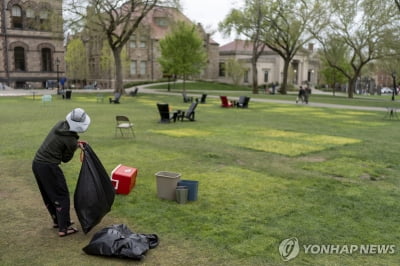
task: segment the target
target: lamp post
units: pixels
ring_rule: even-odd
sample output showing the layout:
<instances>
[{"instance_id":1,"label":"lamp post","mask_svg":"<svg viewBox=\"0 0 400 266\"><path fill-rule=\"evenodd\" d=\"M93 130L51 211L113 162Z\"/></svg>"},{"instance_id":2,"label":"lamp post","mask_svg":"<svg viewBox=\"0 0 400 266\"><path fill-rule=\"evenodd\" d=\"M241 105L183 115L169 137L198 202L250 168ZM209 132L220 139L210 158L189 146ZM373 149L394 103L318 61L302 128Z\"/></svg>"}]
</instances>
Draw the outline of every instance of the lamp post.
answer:
<instances>
[{"instance_id":1,"label":"lamp post","mask_svg":"<svg viewBox=\"0 0 400 266\"><path fill-rule=\"evenodd\" d=\"M392 74L393 84L392 99L392 101L395 101L395 96L397 88L396 87L396 72L393 72Z\"/></svg>"},{"instance_id":2,"label":"lamp post","mask_svg":"<svg viewBox=\"0 0 400 266\"><path fill-rule=\"evenodd\" d=\"M57 82L57 95L61 94L60 93L59 88L59 69L60 61L58 57L56 59L56 66Z\"/></svg>"}]
</instances>

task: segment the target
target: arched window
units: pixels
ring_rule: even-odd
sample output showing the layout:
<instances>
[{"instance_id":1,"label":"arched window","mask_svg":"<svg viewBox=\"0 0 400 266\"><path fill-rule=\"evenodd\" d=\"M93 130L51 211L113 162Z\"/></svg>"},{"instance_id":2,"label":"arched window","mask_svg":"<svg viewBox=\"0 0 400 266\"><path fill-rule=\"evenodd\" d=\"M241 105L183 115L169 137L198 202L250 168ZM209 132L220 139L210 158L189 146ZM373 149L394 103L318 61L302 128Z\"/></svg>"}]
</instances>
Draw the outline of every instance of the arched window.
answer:
<instances>
[{"instance_id":1,"label":"arched window","mask_svg":"<svg viewBox=\"0 0 400 266\"><path fill-rule=\"evenodd\" d=\"M19 47L19 46L14 48L14 59L15 71L26 71L25 56L25 50L23 47Z\"/></svg>"},{"instance_id":2,"label":"arched window","mask_svg":"<svg viewBox=\"0 0 400 266\"><path fill-rule=\"evenodd\" d=\"M26 9L26 19L25 23L27 28L30 29L34 29L36 28L36 24L35 13L34 9L33 9L29 7L29 8Z\"/></svg>"},{"instance_id":3,"label":"arched window","mask_svg":"<svg viewBox=\"0 0 400 266\"><path fill-rule=\"evenodd\" d=\"M43 48L41 49L42 65L42 71L47 72L51 72L52 70L52 53L50 48Z\"/></svg>"},{"instance_id":4,"label":"arched window","mask_svg":"<svg viewBox=\"0 0 400 266\"><path fill-rule=\"evenodd\" d=\"M49 19L49 11L47 10L41 10L39 15L40 29L46 31L50 29L51 27Z\"/></svg>"},{"instance_id":5,"label":"arched window","mask_svg":"<svg viewBox=\"0 0 400 266\"><path fill-rule=\"evenodd\" d=\"M21 7L17 5L13 5L11 9L11 13L12 27L15 28L21 28L23 27L22 18L22 11Z\"/></svg>"}]
</instances>

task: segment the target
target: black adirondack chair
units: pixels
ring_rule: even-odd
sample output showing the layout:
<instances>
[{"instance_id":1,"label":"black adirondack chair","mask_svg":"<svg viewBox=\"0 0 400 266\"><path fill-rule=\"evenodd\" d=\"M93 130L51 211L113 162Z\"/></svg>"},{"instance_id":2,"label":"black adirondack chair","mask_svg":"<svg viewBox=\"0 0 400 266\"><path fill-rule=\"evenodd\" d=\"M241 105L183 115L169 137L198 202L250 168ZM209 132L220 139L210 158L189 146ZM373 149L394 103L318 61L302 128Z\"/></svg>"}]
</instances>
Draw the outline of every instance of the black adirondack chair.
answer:
<instances>
[{"instance_id":1,"label":"black adirondack chair","mask_svg":"<svg viewBox=\"0 0 400 266\"><path fill-rule=\"evenodd\" d=\"M202 103L202 104L206 103L206 100L207 94L202 94L201 98L200 99L200 103Z\"/></svg>"},{"instance_id":2,"label":"black adirondack chair","mask_svg":"<svg viewBox=\"0 0 400 266\"><path fill-rule=\"evenodd\" d=\"M129 94L131 96L136 96L138 92L139 89L136 87L133 92L132 90Z\"/></svg>"},{"instance_id":3,"label":"black adirondack chair","mask_svg":"<svg viewBox=\"0 0 400 266\"><path fill-rule=\"evenodd\" d=\"M160 115L160 123L170 123L171 121L176 122L176 121L178 117L178 112L170 112L169 107L170 106L166 103L157 103L157 107Z\"/></svg>"},{"instance_id":4,"label":"black adirondack chair","mask_svg":"<svg viewBox=\"0 0 400 266\"><path fill-rule=\"evenodd\" d=\"M250 97L244 96L240 96L238 101L236 105L239 108L248 108L249 100L250 102Z\"/></svg>"}]
</instances>

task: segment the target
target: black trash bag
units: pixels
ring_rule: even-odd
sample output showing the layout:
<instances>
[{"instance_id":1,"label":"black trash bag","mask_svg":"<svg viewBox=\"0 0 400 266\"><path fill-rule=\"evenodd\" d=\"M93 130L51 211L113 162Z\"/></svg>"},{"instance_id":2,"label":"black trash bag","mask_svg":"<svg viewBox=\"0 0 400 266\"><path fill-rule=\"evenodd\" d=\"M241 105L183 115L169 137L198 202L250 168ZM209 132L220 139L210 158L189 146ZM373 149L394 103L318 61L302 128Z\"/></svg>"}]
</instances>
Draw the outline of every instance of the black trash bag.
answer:
<instances>
[{"instance_id":1,"label":"black trash bag","mask_svg":"<svg viewBox=\"0 0 400 266\"><path fill-rule=\"evenodd\" d=\"M84 143L83 158L80 172L74 195L74 204L75 210L84 233L88 233L94 226L98 224L101 220L111 209L115 196L115 190L111 182L110 178L97 156L92 149L87 143Z\"/></svg>"},{"instance_id":2,"label":"black trash bag","mask_svg":"<svg viewBox=\"0 0 400 266\"><path fill-rule=\"evenodd\" d=\"M89 244L82 249L86 254L93 255L97 255L140 260L144 258L147 251L158 246L159 242L158 236L155 234L141 234L133 233L125 224L121 224L117 225L113 225L96 232Z\"/></svg>"}]
</instances>

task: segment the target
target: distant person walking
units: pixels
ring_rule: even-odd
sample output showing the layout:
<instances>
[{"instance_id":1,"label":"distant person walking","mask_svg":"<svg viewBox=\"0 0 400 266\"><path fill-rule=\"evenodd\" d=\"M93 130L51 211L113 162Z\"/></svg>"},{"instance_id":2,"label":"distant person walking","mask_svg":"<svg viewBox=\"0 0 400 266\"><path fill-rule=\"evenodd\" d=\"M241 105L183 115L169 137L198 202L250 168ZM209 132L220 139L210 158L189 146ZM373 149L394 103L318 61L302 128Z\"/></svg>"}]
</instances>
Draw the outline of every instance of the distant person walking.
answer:
<instances>
[{"instance_id":1,"label":"distant person walking","mask_svg":"<svg viewBox=\"0 0 400 266\"><path fill-rule=\"evenodd\" d=\"M304 90L304 100L306 104L308 104L310 95L311 95L311 90L309 86L307 85L305 89Z\"/></svg>"},{"instance_id":2,"label":"distant person walking","mask_svg":"<svg viewBox=\"0 0 400 266\"><path fill-rule=\"evenodd\" d=\"M296 99L296 103L298 103L300 101L303 103L305 100L305 90L301 85L299 88L298 95Z\"/></svg>"}]
</instances>

